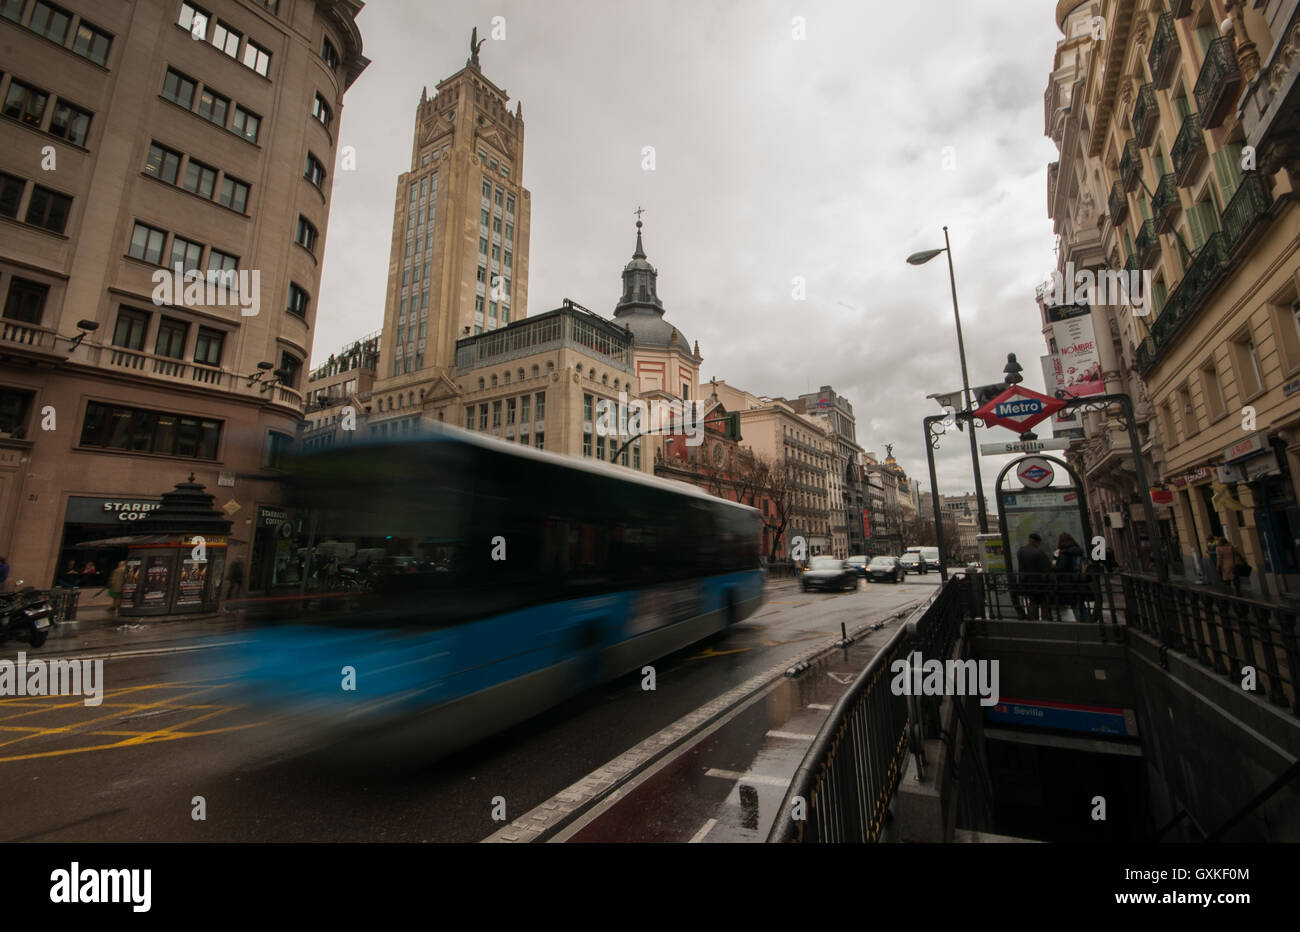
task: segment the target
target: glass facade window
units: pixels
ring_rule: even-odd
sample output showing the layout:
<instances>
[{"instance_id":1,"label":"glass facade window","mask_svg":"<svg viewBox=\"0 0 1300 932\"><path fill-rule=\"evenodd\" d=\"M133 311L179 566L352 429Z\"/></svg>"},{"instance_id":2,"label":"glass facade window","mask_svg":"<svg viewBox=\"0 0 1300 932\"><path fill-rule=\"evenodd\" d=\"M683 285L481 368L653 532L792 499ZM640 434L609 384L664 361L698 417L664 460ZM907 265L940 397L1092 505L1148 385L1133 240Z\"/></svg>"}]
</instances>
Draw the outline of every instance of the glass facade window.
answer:
<instances>
[{"instance_id":1,"label":"glass facade window","mask_svg":"<svg viewBox=\"0 0 1300 932\"><path fill-rule=\"evenodd\" d=\"M173 267L180 263L185 272L200 269L203 245L196 242L190 241L178 236L174 236L170 259L168 263L168 267Z\"/></svg>"},{"instance_id":2,"label":"glass facade window","mask_svg":"<svg viewBox=\"0 0 1300 932\"><path fill-rule=\"evenodd\" d=\"M82 446L162 454L188 458L212 460L217 458L222 427L221 421L103 403L88 402L80 442Z\"/></svg>"},{"instance_id":3,"label":"glass facade window","mask_svg":"<svg viewBox=\"0 0 1300 932\"><path fill-rule=\"evenodd\" d=\"M168 183L175 184L179 176L179 167L181 159L180 153L165 148L155 143L150 146L146 168L147 173Z\"/></svg>"},{"instance_id":4,"label":"glass facade window","mask_svg":"<svg viewBox=\"0 0 1300 932\"><path fill-rule=\"evenodd\" d=\"M156 339L154 351L155 355L179 359L183 358L186 339L188 332L188 323L164 317L160 322Z\"/></svg>"},{"instance_id":5,"label":"glass facade window","mask_svg":"<svg viewBox=\"0 0 1300 932\"><path fill-rule=\"evenodd\" d=\"M60 99L55 104L49 131L52 135L60 137L75 145L84 146L88 137L92 116L90 112L73 106Z\"/></svg>"},{"instance_id":6,"label":"glass facade window","mask_svg":"<svg viewBox=\"0 0 1300 932\"><path fill-rule=\"evenodd\" d=\"M191 158L187 164L181 186L186 190L210 200L214 193L217 173L215 169Z\"/></svg>"},{"instance_id":7,"label":"glass facade window","mask_svg":"<svg viewBox=\"0 0 1300 932\"><path fill-rule=\"evenodd\" d=\"M197 333L195 350L193 362L215 367L220 365L224 340L224 332L200 326Z\"/></svg>"},{"instance_id":8,"label":"glass facade window","mask_svg":"<svg viewBox=\"0 0 1300 932\"><path fill-rule=\"evenodd\" d=\"M71 20L71 14L54 5L41 0L37 0L34 6L28 26L32 31L62 46L65 42Z\"/></svg>"},{"instance_id":9,"label":"glass facade window","mask_svg":"<svg viewBox=\"0 0 1300 932\"><path fill-rule=\"evenodd\" d=\"M190 32L193 37L200 40L206 39L210 16L208 12L188 2L182 2L177 24Z\"/></svg>"},{"instance_id":10,"label":"glass facade window","mask_svg":"<svg viewBox=\"0 0 1300 932\"><path fill-rule=\"evenodd\" d=\"M112 343L113 346L134 350L143 350L145 337L151 316L149 313L121 307L115 326Z\"/></svg>"},{"instance_id":11,"label":"glass facade window","mask_svg":"<svg viewBox=\"0 0 1300 932\"><path fill-rule=\"evenodd\" d=\"M161 231L137 222L134 227L128 254L133 257L157 265L162 265L162 255L166 234Z\"/></svg>"},{"instance_id":12,"label":"glass facade window","mask_svg":"<svg viewBox=\"0 0 1300 932\"><path fill-rule=\"evenodd\" d=\"M32 126L39 128L43 120L49 96L46 92L12 79L2 108L4 114Z\"/></svg>"},{"instance_id":13,"label":"glass facade window","mask_svg":"<svg viewBox=\"0 0 1300 932\"><path fill-rule=\"evenodd\" d=\"M249 186L245 183L228 175L222 179L219 191L218 202L240 213L245 213L249 194Z\"/></svg>"},{"instance_id":14,"label":"glass facade window","mask_svg":"<svg viewBox=\"0 0 1300 932\"><path fill-rule=\"evenodd\" d=\"M166 73L162 95L166 99L186 109L191 109L197 82L170 68Z\"/></svg>"},{"instance_id":15,"label":"glass facade window","mask_svg":"<svg viewBox=\"0 0 1300 932\"><path fill-rule=\"evenodd\" d=\"M246 44L242 61L244 65L258 74L265 77L269 72L269 63L271 59L271 53L250 40Z\"/></svg>"},{"instance_id":16,"label":"glass facade window","mask_svg":"<svg viewBox=\"0 0 1300 932\"><path fill-rule=\"evenodd\" d=\"M56 233L63 233L71 209L72 199L66 195L42 187L34 184L25 222Z\"/></svg>"},{"instance_id":17,"label":"glass facade window","mask_svg":"<svg viewBox=\"0 0 1300 932\"><path fill-rule=\"evenodd\" d=\"M41 325L43 311L49 289L47 285L18 278L11 277L3 315L7 319L35 325Z\"/></svg>"},{"instance_id":18,"label":"glass facade window","mask_svg":"<svg viewBox=\"0 0 1300 932\"><path fill-rule=\"evenodd\" d=\"M234 116L231 128L233 132L250 142L256 143L258 139L260 130L260 117L236 104L234 111Z\"/></svg>"},{"instance_id":19,"label":"glass facade window","mask_svg":"<svg viewBox=\"0 0 1300 932\"><path fill-rule=\"evenodd\" d=\"M210 88L205 86L199 97L199 102L197 112L200 116L219 126L224 128L230 105L229 99L215 92Z\"/></svg>"}]
</instances>

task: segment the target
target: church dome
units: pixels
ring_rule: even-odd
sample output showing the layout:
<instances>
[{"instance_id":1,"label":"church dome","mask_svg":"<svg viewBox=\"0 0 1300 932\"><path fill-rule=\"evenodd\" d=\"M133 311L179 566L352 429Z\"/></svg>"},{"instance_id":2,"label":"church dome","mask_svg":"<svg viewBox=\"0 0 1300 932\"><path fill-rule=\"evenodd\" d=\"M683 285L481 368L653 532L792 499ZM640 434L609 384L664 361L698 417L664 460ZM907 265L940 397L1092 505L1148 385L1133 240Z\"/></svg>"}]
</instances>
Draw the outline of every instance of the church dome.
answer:
<instances>
[{"instance_id":1,"label":"church dome","mask_svg":"<svg viewBox=\"0 0 1300 932\"><path fill-rule=\"evenodd\" d=\"M690 352L690 344L685 335L664 319L664 308L657 294L657 271L648 261L642 244L641 221L637 221L636 245L633 256L623 269L623 292L613 314L616 323L624 325L633 335L637 344L644 346L680 346Z\"/></svg>"}]
</instances>

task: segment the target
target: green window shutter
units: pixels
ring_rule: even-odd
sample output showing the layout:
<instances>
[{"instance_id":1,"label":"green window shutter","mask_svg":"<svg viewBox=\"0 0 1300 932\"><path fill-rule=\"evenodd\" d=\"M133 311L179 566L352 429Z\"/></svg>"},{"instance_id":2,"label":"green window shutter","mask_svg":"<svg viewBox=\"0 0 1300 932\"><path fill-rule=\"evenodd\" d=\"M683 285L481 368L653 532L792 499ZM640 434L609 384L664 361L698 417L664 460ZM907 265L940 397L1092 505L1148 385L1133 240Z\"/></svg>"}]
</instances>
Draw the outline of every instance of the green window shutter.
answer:
<instances>
[{"instance_id":1,"label":"green window shutter","mask_svg":"<svg viewBox=\"0 0 1300 932\"><path fill-rule=\"evenodd\" d=\"M1189 218L1193 239L1193 248L1199 250L1212 235L1219 230L1218 212L1212 200L1206 200L1195 205L1189 212Z\"/></svg>"},{"instance_id":2,"label":"green window shutter","mask_svg":"<svg viewBox=\"0 0 1300 932\"><path fill-rule=\"evenodd\" d=\"M1195 34L1198 47L1202 58L1203 58L1213 41L1219 37L1217 29L1212 26L1202 26L1197 28Z\"/></svg>"},{"instance_id":3,"label":"green window shutter","mask_svg":"<svg viewBox=\"0 0 1300 932\"><path fill-rule=\"evenodd\" d=\"M1241 182L1242 175L1240 166L1241 162L1242 146L1236 142L1225 146L1213 154L1211 159L1225 204L1232 198Z\"/></svg>"},{"instance_id":4,"label":"green window shutter","mask_svg":"<svg viewBox=\"0 0 1300 932\"><path fill-rule=\"evenodd\" d=\"M1152 219L1150 208L1145 193L1139 195L1137 199L1138 201L1140 212L1144 221Z\"/></svg>"},{"instance_id":5,"label":"green window shutter","mask_svg":"<svg viewBox=\"0 0 1300 932\"><path fill-rule=\"evenodd\" d=\"M1191 108L1185 92L1177 97L1174 102L1175 108L1180 126L1182 122L1191 112Z\"/></svg>"},{"instance_id":6,"label":"green window shutter","mask_svg":"<svg viewBox=\"0 0 1300 932\"><path fill-rule=\"evenodd\" d=\"M1163 282L1158 280L1152 283L1152 296L1154 304L1154 316L1158 317L1162 311L1167 299L1167 291Z\"/></svg>"}]
</instances>

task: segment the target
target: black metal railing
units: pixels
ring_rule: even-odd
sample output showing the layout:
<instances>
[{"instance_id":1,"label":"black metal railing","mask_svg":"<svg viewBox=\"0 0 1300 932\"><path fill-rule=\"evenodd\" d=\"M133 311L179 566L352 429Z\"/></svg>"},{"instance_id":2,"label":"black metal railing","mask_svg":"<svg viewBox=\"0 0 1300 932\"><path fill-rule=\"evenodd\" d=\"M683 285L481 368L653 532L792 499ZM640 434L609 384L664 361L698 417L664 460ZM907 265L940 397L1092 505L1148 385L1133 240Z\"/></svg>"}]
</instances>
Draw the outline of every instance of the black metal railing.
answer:
<instances>
[{"instance_id":1,"label":"black metal railing","mask_svg":"<svg viewBox=\"0 0 1300 932\"><path fill-rule=\"evenodd\" d=\"M1159 124L1159 114L1155 90L1152 84L1148 83L1142 85L1137 94L1131 114L1132 128L1139 147L1145 148L1151 144Z\"/></svg>"},{"instance_id":2,"label":"black metal railing","mask_svg":"<svg viewBox=\"0 0 1300 932\"><path fill-rule=\"evenodd\" d=\"M794 776L767 840L771 842L825 843L878 841L883 828L887 809L900 780L909 743L909 697L893 693L891 666L918 650L927 658L948 658L963 621L970 616L973 605L967 578L957 577L945 583L926 606L918 610L874 658L835 705ZM918 698L937 707L939 697L911 697L914 703Z\"/></svg>"},{"instance_id":3,"label":"black metal railing","mask_svg":"<svg viewBox=\"0 0 1300 932\"><path fill-rule=\"evenodd\" d=\"M1192 113L1185 117L1171 150L1171 157L1178 186L1187 186L1195 177L1206 159L1206 148L1203 134L1197 114Z\"/></svg>"},{"instance_id":4,"label":"black metal railing","mask_svg":"<svg viewBox=\"0 0 1300 932\"><path fill-rule=\"evenodd\" d=\"M1117 226L1123 222L1128 212L1128 202L1126 193L1121 183L1117 180L1112 186L1109 197L1109 209L1112 225Z\"/></svg>"},{"instance_id":5,"label":"black metal railing","mask_svg":"<svg viewBox=\"0 0 1300 932\"><path fill-rule=\"evenodd\" d=\"M1227 260L1223 234L1215 232L1196 254L1182 280L1170 295L1165 306L1152 326L1151 333L1157 355L1167 346L1187 322L1195 316L1218 281L1221 271Z\"/></svg>"},{"instance_id":6,"label":"black metal railing","mask_svg":"<svg viewBox=\"0 0 1300 932\"><path fill-rule=\"evenodd\" d=\"M1155 216L1156 233L1167 233L1173 229L1175 219L1181 210L1181 203L1174 173L1166 173L1160 179L1154 192L1152 200L1152 210Z\"/></svg>"},{"instance_id":7,"label":"black metal railing","mask_svg":"<svg viewBox=\"0 0 1300 932\"><path fill-rule=\"evenodd\" d=\"M1141 162L1137 144L1135 139L1130 138L1125 144L1121 156L1119 167L1123 187L1126 192L1132 192L1139 184L1141 168Z\"/></svg>"},{"instance_id":8,"label":"black metal railing","mask_svg":"<svg viewBox=\"0 0 1300 932\"><path fill-rule=\"evenodd\" d=\"M1154 220L1147 220L1142 224L1135 242L1142 267L1151 268L1159 261L1161 246Z\"/></svg>"},{"instance_id":9,"label":"black metal railing","mask_svg":"<svg viewBox=\"0 0 1300 932\"><path fill-rule=\"evenodd\" d=\"M1194 0L1170 0L1170 10L1171 14L1175 19L1185 17L1191 14L1194 3Z\"/></svg>"},{"instance_id":10,"label":"black metal railing","mask_svg":"<svg viewBox=\"0 0 1300 932\"><path fill-rule=\"evenodd\" d=\"M1148 58L1149 67L1155 89L1165 90L1173 80L1179 55L1179 46L1173 22L1173 17L1166 11L1159 16L1154 33Z\"/></svg>"},{"instance_id":11,"label":"black metal railing","mask_svg":"<svg viewBox=\"0 0 1300 932\"><path fill-rule=\"evenodd\" d=\"M1225 208L1222 215L1222 225L1227 250L1231 253L1237 248L1259 219L1268 213L1270 205L1270 197L1265 181L1258 172L1252 171L1243 174L1240 185Z\"/></svg>"},{"instance_id":12,"label":"black metal railing","mask_svg":"<svg viewBox=\"0 0 1300 932\"><path fill-rule=\"evenodd\" d=\"M1114 639L1123 639L1117 629L1122 628L1125 604L1120 573L1098 570L1086 573L1020 573L994 572L980 573L972 577L976 602L980 607L980 616L987 619L1032 620L1102 624L1112 631Z\"/></svg>"},{"instance_id":13,"label":"black metal railing","mask_svg":"<svg viewBox=\"0 0 1300 932\"><path fill-rule=\"evenodd\" d=\"M80 590L76 588L60 588L43 591L42 594L51 605L51 620L54 624L77 619L77 614Z\"/></svg>"},{"instance_id":14,"label":"black metal railing","mask_svg":"<svg viewBox=\"0 0 1300 932\"><path fill-rule=\"evenodd\" d=\"M1297 610L1203 586L1173 582L1161 583L1152 577L1124 574L1126 623L1212 670L1239 687L1248 667L1253 668L1258 692L1274 705L1288 708L1293 714L1300 715L1300 700L1297 693L1297 673L1300 669L1300 647L1297 643Z\"/></svg>"},{"instance_id":15,"label":"black metal railing","mask_svg":"<svg viewBox=\"0 0 1300 932\"><path fill-rule=\"evenodd\" d=\"M1210 130L1220 126L1233 107L1242 84L1241 75L1232 46L1227 38L1220 36L1211 42L1194 88L1193 94L1205 128Z\"/></svg>"}]
</instances>

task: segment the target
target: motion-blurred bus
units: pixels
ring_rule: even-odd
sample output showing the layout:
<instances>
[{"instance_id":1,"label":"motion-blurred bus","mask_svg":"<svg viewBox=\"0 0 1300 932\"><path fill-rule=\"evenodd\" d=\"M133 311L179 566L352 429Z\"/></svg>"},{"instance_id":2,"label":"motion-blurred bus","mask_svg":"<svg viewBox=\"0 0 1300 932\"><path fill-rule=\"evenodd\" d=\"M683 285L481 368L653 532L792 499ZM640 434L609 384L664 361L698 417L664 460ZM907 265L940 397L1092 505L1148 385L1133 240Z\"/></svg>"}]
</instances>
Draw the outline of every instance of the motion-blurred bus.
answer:
<instances>
[{"instance_id":1,"label":"motion-blurred bus","mask_svg":"<svg viewBox=\"0 0 1300 932\"><path fill-rule=\"evenodd\" d=\"M722 631L752 614L761 605L760 520L757 510L712 496L692 486L601 461L579 460L440 425L406 439L369 442L299 456L288 466L288 509L293 539L284 548L294 561L288 588L247 603L257 625L221 658L250 700L304 717L310 730L392 740L440 754L522 721L593 685L615 678Z\"/></svg>"}]
</instances>

